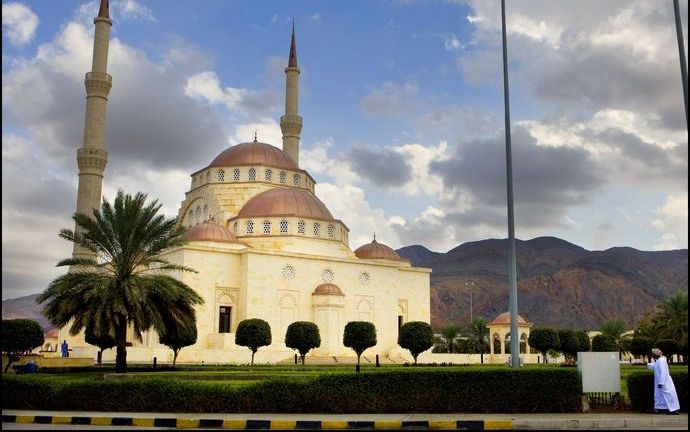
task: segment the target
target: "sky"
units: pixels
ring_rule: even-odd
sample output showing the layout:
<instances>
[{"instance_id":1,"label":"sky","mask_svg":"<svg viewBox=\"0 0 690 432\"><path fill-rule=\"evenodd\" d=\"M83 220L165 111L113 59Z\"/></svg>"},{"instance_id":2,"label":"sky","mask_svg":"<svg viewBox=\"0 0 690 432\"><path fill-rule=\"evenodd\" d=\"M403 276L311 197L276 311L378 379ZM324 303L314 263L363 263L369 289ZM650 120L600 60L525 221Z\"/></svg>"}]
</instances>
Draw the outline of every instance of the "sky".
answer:
<instances>
[{"instance_id":1,"label":"sky","mask_svg":"<svg viewBox=\"0 0 690 432\"><path fill-rule=\"evenodd\" d=\"M112 25L108 71L114 79L108 103L105 146L109 156L103 184L104 197L111 201L119 188L128 193L145 192L162 203L165 214L174 218L190 184L190 174L208 165L224 148L254 139L281 147L279 119L283 113L286 66L293 20L295 25L300 79L299 111L303 119L299 165L317 180L316 194L349 228L352 249L376 239L394 248L417 244L442 253L468 241L507 237L506 184L500 5L499 0L243 1L110 0ZM653 0L507 0L506 4L516 237L523 240L553 235L593 251L625 245L646 251L688 248L688 143L672 0ZM76 151L82 144L85 101L84 74L90 70L97 2L24 0L2 2L2 298L7 299L41 292L65 270L54 265L71 254L72 245L57 236L60 228L73 228L77 181ZM680 0L687 52L687 0Z\"/></svg>"}]
</instances>

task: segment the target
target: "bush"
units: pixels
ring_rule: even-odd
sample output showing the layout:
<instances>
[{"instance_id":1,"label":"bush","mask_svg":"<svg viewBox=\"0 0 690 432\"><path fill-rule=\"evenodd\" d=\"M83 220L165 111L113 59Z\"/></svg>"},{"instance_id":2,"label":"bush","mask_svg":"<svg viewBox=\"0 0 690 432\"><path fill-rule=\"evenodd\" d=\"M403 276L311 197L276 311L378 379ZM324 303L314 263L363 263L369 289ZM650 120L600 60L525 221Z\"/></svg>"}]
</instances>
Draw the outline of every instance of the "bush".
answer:
<instances>
[{"instance_id":1,"label":"bush","mask_svg":"<svg viewBox=\"0 0 690 432\"><path fill-rule=\"evenodd\" d=\"M376 345L377 343L376 330L373 323L364 321L353 321L347 323L344 330L343 341L344 346L353 349L357 355L356 373L360 373L360 358L362 353L367 349Z\"/></svg>"},{"instance_id":2,"label":"bush","mask_svg":"<svg viewBox=\"0 0 690 432\"><path fill-rule=\"evenodd\" d=\"M239 388L227 382L156 378L145 379L100 380L95 378L62 380L49 376L8 376L3 378L2 397L3 409L145 412L245 413L363 413L378 412L382 413L441 412L448 413L471 412L485 413L578 412L582 388L578 372L573 369L536 368L515 370L492 368L480 370L473 368L438 370L425 370L420 367L401 370L354 373L325 374L309 379L279 378Z\"/></svg>"},{"instance_id":3,"label":"bush","mask_svg":"<svg viewBox=\"0 0 690 432\"><path fill-rule=\"evenodd\" d=\"M548 363L548 352L551 350L560 350L560 342L558 333L554 328L538 327L533 329L530 333L528 340L529 345L538 351L542 353L545 363Z\"/></svg>"},{"instance_id":4,"label":"bush","mask_svg":"<svg viewBox=\"0 0 690 432\"><path fill-rule=\"evenodd\" d=\"M417 362L417 358L420 353L427 350L433 346L433 332L431 327L428 323L420 321L411 321L401 326L398 339L398 344L403 348L409 350L413 357L416 364Z\"/></svg>"},{"instance_id":5,"label":"bush","mask_svg":"<svg viewBox=\"0 0 690 432\"><path fill-rule=\"evenodd\" d=\"M628 394L633 409L639 411L648 412L653 410L654 404L654 376L652 371L641 371L629 373L627 380ZM674 383L678 397L681 411L688 412L688 370L677 370L671 369L670 374Z\"/></svg>"},{"instance_id":6,"label":"bush","mask_svg":"<svg viewBox=\"0 0 690 432\"><path fill-rule=\"evenodd\" d=\"M680 346L675 340L667 339L661 339L656 342L656 347L661 350L663 354L667 357L668 361L671 362L672 360L672 356L677 354L681 354Z\"/></svg>"},{"instance_id":7,"label":"bush","mask_svg":"<svg viewBox=\"0 0 690 432\"><path fill-rule=\"evenodd\" d=\"M321 344L320 333L317 325L312 322L302 321L298 321L290 324L286 330L285 343L287 347L295 349L300 353L302 364L304 364L306 355L312 348L318 348Z\"/></svg>"},{"instance_id":8,"label":"bush","mask_svg":"<svg viewBox=\"0 0 690 432\"><path fill-rule=\"evenodd\" d=\"M8 363L4 371L6 373L11 364L19 358L18 356L23 352L28 351L40 346L44 343L44 334L42 329L36 321L28 319L12 319L10 320L2 320L1 337L0 343L3 352L7 353L8 359Z\"/></svg>"},{"instance_id":9,"label":"bush","mask_svg":"<svg viewBox=\"0 0 690 432\"><path fill-rule=\"evenodd\" d=\"M651 338L642 336L634 336L631 341L630 346L630 352L635 356L642 356L643 358L646 356L648 360L651 354L651 350L653 347L653 341Z\"/></svg>"},{"instance_id":10,"label":"bush","mask_svg":"<svg viewBox=\"0 0 690 432\"><path fill-rule=\"evenodd\" d=\"M618 352L619 348L614 338L610 335L603 334L595 335L592 341L592 352Z\"/></svg>"},{"instance_id":11,"label":"bush","mask_svg":"<svg viewBox=\"0 0 690 432\"><path fill-rule=\"evenodd\" d=\"M252 351L251 363L253 366L255 354L259 347L270 345L272 340L270 325L265 321L261 319L247 319L240 322L238 325L235 336L235 344L247 347Z\"/></svg>"}]
</instances>

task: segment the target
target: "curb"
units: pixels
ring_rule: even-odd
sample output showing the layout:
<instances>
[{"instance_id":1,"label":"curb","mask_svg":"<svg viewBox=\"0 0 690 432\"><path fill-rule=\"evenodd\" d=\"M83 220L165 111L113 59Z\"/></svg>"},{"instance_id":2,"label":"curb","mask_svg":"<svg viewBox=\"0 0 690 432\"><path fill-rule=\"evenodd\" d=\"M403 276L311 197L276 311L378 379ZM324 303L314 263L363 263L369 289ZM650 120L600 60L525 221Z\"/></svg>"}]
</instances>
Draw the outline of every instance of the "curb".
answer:
<instances>
[{"instance_id":1,"label":"curb","mask_svg":"<svg viewBox=\"0 0 690 432\"><path fill-rule=\"evenodd\" d=\"M267 420L255 419L237 420L214 418L177 418L135 417L110 417L56 416L6 415L2 414L2 423L83 425L108 426L163 427L167 428L188 429L203 428L264 430L275 429L284 430L288 429L317 430L348 429L374 429L378 430L413 429L456 430L508 430L513 428L513 420L462 420L450 421L428 420L398 421L367 421L295 420Z\"/></svg>"}]
</instances>

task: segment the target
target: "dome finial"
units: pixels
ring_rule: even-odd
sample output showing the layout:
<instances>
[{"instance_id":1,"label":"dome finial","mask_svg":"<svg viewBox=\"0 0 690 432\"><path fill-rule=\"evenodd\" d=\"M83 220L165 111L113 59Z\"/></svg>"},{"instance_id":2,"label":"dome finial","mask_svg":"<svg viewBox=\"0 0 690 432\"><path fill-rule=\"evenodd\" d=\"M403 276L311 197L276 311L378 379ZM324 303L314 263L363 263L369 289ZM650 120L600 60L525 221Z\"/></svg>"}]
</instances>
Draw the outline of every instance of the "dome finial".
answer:
<instances>
[{"instance_id":1,"label":"dome finial","mask_svg":"<svg viewBox=\"0 0 690 432\"><path fill-rule=\"evenodd\" d=\"M376 243L376 234L374 231L373 235L373 239L372 243Z\"/></svg>"},{"instance_id":2,"label":"dome finial","mask_svg":"<svg viewBox=\"0 0 690 432\"><path fill-rule=\"evenodd\" d=\"M258 131L256 129L255 131L254 142L258 142L257 139L257 135Z\"/></svg>"}]
</instances>

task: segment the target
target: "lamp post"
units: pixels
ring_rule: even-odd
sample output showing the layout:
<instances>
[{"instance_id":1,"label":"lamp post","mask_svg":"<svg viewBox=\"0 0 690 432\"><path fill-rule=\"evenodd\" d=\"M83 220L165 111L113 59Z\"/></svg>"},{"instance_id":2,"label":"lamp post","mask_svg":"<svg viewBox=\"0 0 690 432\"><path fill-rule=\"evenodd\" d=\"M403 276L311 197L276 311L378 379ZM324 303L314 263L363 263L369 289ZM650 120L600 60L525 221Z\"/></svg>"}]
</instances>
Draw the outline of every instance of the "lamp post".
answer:
<instances>
[{"instance_id":1,"label":"lamp post","mask_svg":"<svg viewBox=\"0 0 690 432\"><path fill-rule=\"evenodd\" d=\"M464 286L468 287L470 296L470 324L473 320L473 308L472 291L472 287L476 284L472 281L466 281Z\"/></svg>"}]
</instances>

